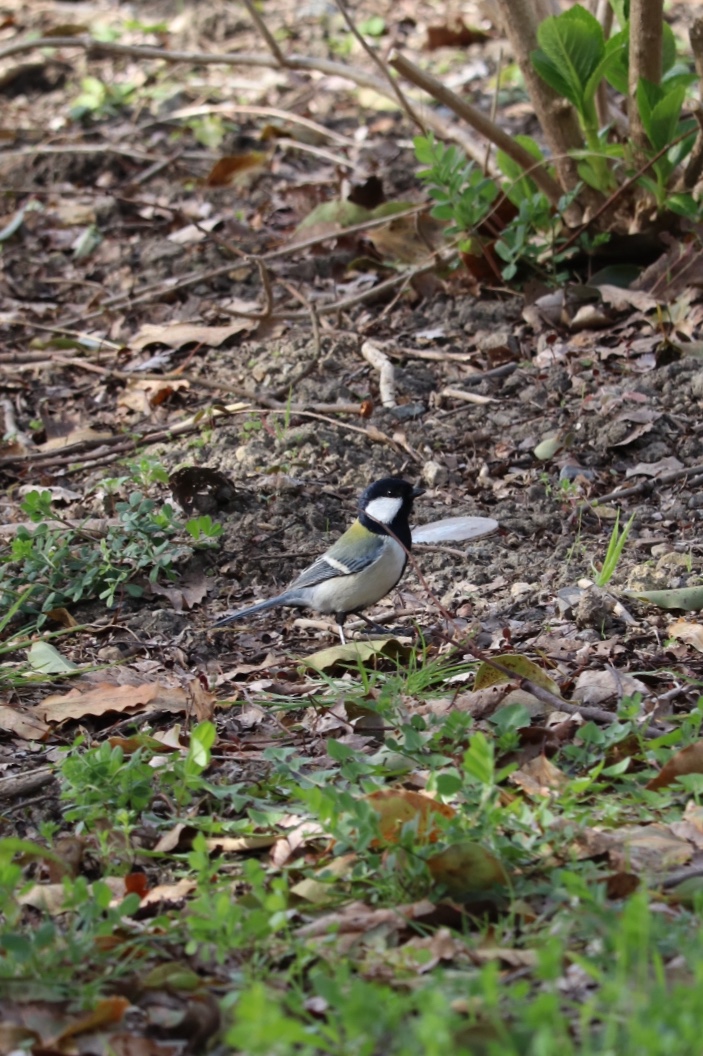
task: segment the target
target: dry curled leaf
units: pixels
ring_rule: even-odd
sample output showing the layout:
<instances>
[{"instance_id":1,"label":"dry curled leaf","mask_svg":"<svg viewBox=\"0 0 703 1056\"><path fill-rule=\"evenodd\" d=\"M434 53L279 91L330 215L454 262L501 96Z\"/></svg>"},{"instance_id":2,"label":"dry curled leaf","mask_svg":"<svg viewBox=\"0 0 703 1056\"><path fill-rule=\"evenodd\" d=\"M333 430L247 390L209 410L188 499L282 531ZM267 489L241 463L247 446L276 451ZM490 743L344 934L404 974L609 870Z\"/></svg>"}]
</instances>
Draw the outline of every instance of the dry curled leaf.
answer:
<instances>
[{"instance_id":1,"label":"dry curled leaf","mask_svg":"<svg viewBox=\"0 0 703 1056\"><path fill-rule=\"evenodd\" d=\"M671 785L678 777L690 774L703 774L703 740L700 740L676 753L665 765L658 774L647 783L646 789L655 790Z\"/></svg>"},{"instance_id":2,"label":"dry curled leaf","mask_svg":"<svg viewBox=\"0 0 703 1056\"><path fill-rule=\"evenodd\" d=\"M366 801L379 815L379 831L382 842L397 843L403 826L409 823L416 825L417 840L434 842L438 839L441 829L437 822L439 817L450 819L455 816L455 811L450 806L436 801L420 793L404 789L382 789L365 796Z\"/></svg>"}]
</instances>

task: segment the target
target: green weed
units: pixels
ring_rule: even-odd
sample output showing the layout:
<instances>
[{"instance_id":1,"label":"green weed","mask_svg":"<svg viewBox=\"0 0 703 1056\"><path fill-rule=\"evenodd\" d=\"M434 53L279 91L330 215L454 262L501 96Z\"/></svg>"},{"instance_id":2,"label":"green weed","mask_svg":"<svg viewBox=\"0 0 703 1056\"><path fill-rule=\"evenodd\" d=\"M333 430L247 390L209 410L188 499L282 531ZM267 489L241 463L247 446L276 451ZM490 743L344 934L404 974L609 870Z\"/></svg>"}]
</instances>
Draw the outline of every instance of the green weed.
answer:
<instances>
[{"instance_id":1,"label":"green weed","mask_svg":"<svg viewBox=\"0 0 703 1056\"><path fill-rule=\"evenodd\" d=\"M600 570L595 577L596 586L604 587L611 581L616 570L628 538L635 514L632 514L621 531L619 527L620 512L618 509L605 556Z\"/></svg>"}]
</instances>

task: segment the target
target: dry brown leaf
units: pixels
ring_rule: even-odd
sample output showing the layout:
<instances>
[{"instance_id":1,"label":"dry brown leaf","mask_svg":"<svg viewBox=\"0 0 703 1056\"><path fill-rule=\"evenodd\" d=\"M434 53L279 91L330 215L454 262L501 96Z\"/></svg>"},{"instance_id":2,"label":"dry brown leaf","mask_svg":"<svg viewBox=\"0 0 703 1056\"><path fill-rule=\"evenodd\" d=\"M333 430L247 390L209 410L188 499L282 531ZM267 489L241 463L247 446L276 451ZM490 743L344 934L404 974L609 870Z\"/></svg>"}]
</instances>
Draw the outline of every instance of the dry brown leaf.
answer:
<instances>
[{"instance_id":1,"label":"dry brown leaf","mask_svg":"<svg viewBox=\"0 0 703 1056\"><path fill-rule=\"evenodd\" d=\"M650 825L622 827L613 833L614 841L610 848L609 857L614 869L618 871L638 872L645 870L660 872L682 865L689 861L693 854L693 849L688 842L676 837L669 826L657 823Z\"/></svg>"},{"instance_id":2,"label":"dry brown leaf","mask_svg":"<svg viewBox=\"0 0 703 1056\"><path fill-rule=\"evenodd\" d=\"M277 842L278 837L272 833L267 835L254 835L238 837L230 837L224 836L207 839L206 844L208 850L226 853L241 853L264 849L271 847Z\"/></svg>"},{"instance_id":3,"label":"dry brown leaf","mask_svg":"<svg viewBox=\"0 0 703 1056\"><path fill-rule=\"evenodd\" d=\"M703 653L703 624L681 618L669 624L667 628L667 632L670 636L690 645L699 651Z\"/></svg>"},{"instance_id":4,"label":"dry brown leaf","mask_svg":"<svg viewBox=\"0 0 703 1056\"><path fill-rule=\"evenodd\" d=\"M277 838L272 846L269 858L272 864L280 868L287 861L301 848L314 840L318 840L326 835L324 830L318 822L311 820L297 824L285 837Z\"/></svg>"},{"instance_id":5,"label":"dry brown leaf","mask_svg":"<svg viewBox=\"0 0 703 1056\"><path fill-rule=\"evenodd\" d=\"M176 392L183 391L190 388L190 383L185 379L172 380L166 379L149 379L135 378L129 380L126 386L117 398L117 406L145 415L153 408L162 404Z\"/></svg>"},{"instance_id":6,"label":"dry brown leaf","mask_svg":"<svg viewBox=\"0 0 703 1056\"><path fill-rule=\"evenodd\" d=\"M196 889L197 885L195 881L184 878L171 884L165 884L159 885L149 890L142 900L141 906L152 905L162 903L168 903L181 902Z\"/></svg>"},{"instance_id":7,"label":"dry brown leaf","mask_svg":"<svg viewBox=\"0 0 703 1056\"><path fill-rule=\"evenodd\" d=\"M349 903L341 909L317 918L297 929L294 934L306 938L323 936L331 932L338 934L353 932L362 934L383 925L394 925L398 927L404 927L408 921L429 915L434 911L434 904L427 901L421 901L416 903L399 905L393 908L375 909L361 902Z\"/></svg>"},{"instance_id":8,"label":"dry brown leaf","mask_svg":"<svg viewBox=\"0 0 703 1056\"><path fill-rule=\"evenodd\" d=\"M689 801L686 806L682 820L671 824L671 830L677 836L690 842L699 850L703 850L703 808L693 801Z\"/></svg>"},{"instance_id":9,"label":"dry brown leaf","mask_svg":"<svg viewBox=\"0 0 703 1056\"><path fill-rule=\"evenodd\" d=\"M190 703L193 715L198 722L212 719L217 701L217 697L206 688L200 678L196 678L191 681L187 687L190 698Z\"/></svg>"},{"instance_id":10,"label":"dry brown leaf","mask_svg":"<svg viewBox=\"0 0 703 1056\"><path fill-rule=\"evenodd\" d=\"M26 740L43 740L48 736L50 729L35 713L2 704L0 708L0 730L14 735Z\"/></svg>"},{"instance_id":11,"label":"dry brown leaf","mask_svg":"<svg viewBox=\"0 0 703 1056\"><path fill-rule=\"evenodd\" d=\"M520 787L529 794L545 797L555 794L567 784L569 780L567 776L547 758L544 754L540 754L510 775L510 781Z\"/></svg>"},{"instance_id":12,"label":"dry brown leaf","mask_svg":"<svg viewBox=\"0 0 703 1056\"><path fill-rule=\"evenodd\" d=\"M659 303L653 296L641 290L635 290L615 286L608 284L598 284L597 288L604 302L618 311L633 308L643 311L655 310Z\"/></svg>"},{"instance_id":13,"label":"dry brown leaf","mask_svg":"<svg viewBox=\"0 0 703 1056\"><path fill-rule=\"evenodd\" d=\"M537 951L533 950L509 948L488 945L475 948L470 950L469 954L473 963L482 964L497 960L508 966L516 969L533 967L537 962Z\"/></svg>"},{"instance_id":14,"label":"dry brown leaf","mask_svg":"<svg viewBox=\"0 0 703 1056\"><path fill-rule=\"evenodd\" d=\"M193 839L198 831L192 826L181 822L176 824L169 830L161 836L153 848L153 854L167 854L177 850L182 853L191 849Z\"/></svg>"},{"instance_id":15,"label":"dry brown leaf","mask_svg":"<svg viewBox=\"0 0 703 1056\"><path fill-rule=\"evenodd\" d=\"M129 685L117 686L104 682L88 688L80 684L63 695L53 694L45 698L43 702L34 707L33 713L46 722L60 723L73 719L80 719L87 715L99 716L111 712L137 712L147 714L160 711L179 712L187 710L188 699L183 689L151 683L134 686Z\"/></svg>"},{"instance_id":16,"label":"dry brown leaf","mask_svg":"<svg viewBox=\"0 0 703 1056\"><path fill-rule=\"evenodd\" d=\"M103 440L107 440L112 438L112 433L104 431L99 431L89 427L84 427L75 429L63 436L56 436L49 439L43 444L41 448L42 452L53 451L61 449L75 444L89 442L94 443Z\"/></svg>"},{"instance_id":17,"label":"dry brown leaf","mask_svg":"<svg viewBox=\"0 0 703 1056\"><path fill-rule=\"evenodd\" d=\"M210 326L194 323L145 324L130 342L132 349L140 350L150 344L159 343L178 349L184 345L193 343L216 347L236 335L257 329L260 320L241 318L226 326ZM246 310L253 314L260 312L260 307L252 302Z\"/></svg>"},{"instance_id":18,"label":"dry brown leaf","mask_svg":"<svg viewBox=\"0 0 703 1056\"><path fill-rule=\"evenodd\" d=\"M451 820L455 815L454 809L417 792L404 789L381 789L364 797L366 801L379 815L379 832L382 841L396 843L405 824L415 822L417 826L417 840L434 842L439 838L440 829L436 822L438 815Z\"/></svg>"},{"instance_id":19,"label":"dry brown leaf","mask_svg":"<svg viewBox=\"0 0 703 1056\"><path fill-rule=\"evenodd\" d=\"M588 670L581 673L578 678L572 694L572 699L574 703L592 706L599 706L609 700L619 701L625 697L629 697L637 693L647 696L648 691L647 686L629 673L612 668L600 671Z\"/></svg>"},{"instance_id":20,"label":"dry brown leaf","mask_svg":"<svg viewBox=\"0 0 703 1056\"><path fill-rule=\"evenodd\" d=\"M648 463L639 463L634 467L627 470L625 476L628 478L641 475L656 478L670 472L675 472L683 468L683 463L672 455L656 462Z\"/></svg>"},{"instance_id":21,"label":"dry brown leaf","mask_svg":"<svg viewBox=\"0 0 703 1056\"><path fill-rule=\"evenodd\" d=\"M317 871L317 875L324 874L324 879L317 879L313 877L307 877L290 887L290 891L298 898L303 899L316 905L323 905L337 896L334 880L348 876L352 869L357 858L354 852L334 858ZM350 931L358 929L350 927Z\"/></svg>"},{"instance_id":22,"label":"dry brown leaf","mask_svg":"<svg viewBox=\"0 0 703 1056\"><path fill-rule=\"evenodd\" d=\"M73 897L67 891L63 883L50 883L46 884L36 884L16 897L20 905L27 905L43 911L53 916L63 912L66 899ZM101 877L101 883L109 887L113 896L113 903L120 903L124 898L126 893L124 877Z\"/></svg>"},{"instance_id":23,"label":"dry brown leaf","mask_svg":"<svg viewBox=\"0 0 703 1056\"><path fill-rule=\"evenodd\" d=\"M94 1009L84 1014L63 1029L57 1037L45 1044L47 1049L62 1047L62 1043L68 1039L112 1024L120 1022L126 1010L130 1005L130 1000L120 996L113 996L100 1000Z\"/></svg>"},{"instance_id":24,"label":"dry brown leaf","mask_svg":"<svg viewBox=\"0 0 703 1056\"><path fill-rule=\"evenodd\" d=\"M658 774L647 783L646 788L652 790L660 789L669 785L679 777L688 774L703 774L703 740L699 740L693 744L675 753L674 755Z\"/></svg>"}]
</instances>

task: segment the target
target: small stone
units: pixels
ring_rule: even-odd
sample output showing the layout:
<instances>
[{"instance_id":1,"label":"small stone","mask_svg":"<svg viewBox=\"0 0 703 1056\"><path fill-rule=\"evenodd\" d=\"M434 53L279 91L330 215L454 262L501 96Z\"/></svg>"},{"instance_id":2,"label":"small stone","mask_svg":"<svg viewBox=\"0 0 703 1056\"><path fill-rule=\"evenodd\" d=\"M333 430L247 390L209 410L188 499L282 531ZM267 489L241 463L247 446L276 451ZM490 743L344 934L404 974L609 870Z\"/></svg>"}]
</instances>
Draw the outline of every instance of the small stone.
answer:
<instances>
[{"instance_id":1,"label":"small stone","mask_svg":"<svg viewBox=\"0 0 703 1056\"><path fill-rule=\"evenodd\" d=\"M441 486L446 483L448 476L448 472L445 466L433 460L424 463L422 474L423 480L431 487Z\"/></svg>"},{"instance_id":2,"label":"small stone","mask_svg":"<svg viewBox=\"0 0 703 1056\"><path fill-rule=\"evenodd\" d=\"M392 408L390 412L395 419L399 421L409 420L420 417L426 412L426 406L422 403L409 403Z\"/></svg>"}]
</instances>

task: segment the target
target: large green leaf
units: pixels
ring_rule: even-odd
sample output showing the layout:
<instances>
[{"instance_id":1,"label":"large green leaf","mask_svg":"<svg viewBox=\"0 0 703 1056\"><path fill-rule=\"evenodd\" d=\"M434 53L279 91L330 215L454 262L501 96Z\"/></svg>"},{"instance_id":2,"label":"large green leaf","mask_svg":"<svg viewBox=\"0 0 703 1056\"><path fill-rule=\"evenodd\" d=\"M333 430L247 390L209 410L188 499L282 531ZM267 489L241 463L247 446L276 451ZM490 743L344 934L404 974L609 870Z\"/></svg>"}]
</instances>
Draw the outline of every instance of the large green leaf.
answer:
<instances>
[{"instance_id":1,"label":"large green leaf","mask_svg":"<svg viewBox=\"0 0 703 1056\"><path fill-rule=\"evenodd\" d=\"M616 77L622 69L624 63L625 73L625 94L627 90L627 84L628 42L626 33L618 33L612 37L605 43L603 57L590 76L584 89L584 95L587 100L593 98L603 78L610 79L611 71L615 71Z\"/></svg>"},{"instance_id":2,"label":"large green leaf","mask_svg":"<svg viewBox=\"0 0 703 1056\"><path fill-rule=\"evenodd\" d=\"M622 30L610 37L606 45L606 51L614 54L614 61L608 65L605 71L605 76L609 83L620 93L626 96L628 92L629 48L629 28L627 24Z\"/></svg>"},{"instance_id":3,"label":"large green leaf","mask_svg":"<svg viewBox=\"0 0 703 1056\"><path fill-rule=\"evenodd\" d=\"M565 78L546 53L538 49L531 52L531 61L537 72L547 84L576 107L580 111L582 107L583 99L582 91L574 89L569 81Z\"/></svg>"},{"instance_id":4,"label":"large green leaf","mask_svg":"<svg viewBox=\"0 0 703 1056\"><path fill-rule=\"evenodd\" d=\"M662 28L662 72L665 73L673 67L676 61L677 51L676 39L673 30L667 22L664 22Z\"/></svg>"},{"instance_id":5,"label":"large green leaf","mask_svg":"<svg viewBox=\"0 0 703 1056\"><path fill-rule=\"evenodd\" d=\"M586 87L605 57L605 43L602 28L598 20L579 4L557 16L550 16L541 23L537 32L539 49L532 54L532 60L538 72L554 89L562 94L582 111Z\"/></svg>"},{"instance_id":6,"label":"large green leaf","mask_svg":"<svg viewBox=\"0 0 703 1056\"><path fill-rule=\"evenodd\" d=\"M677 134L686 87L682 85L675 86L670 90L641 78L637 90L637 104L642 124L653 148L657 151L661 150L671 143Z\"/></svg>"}]
</instances>

